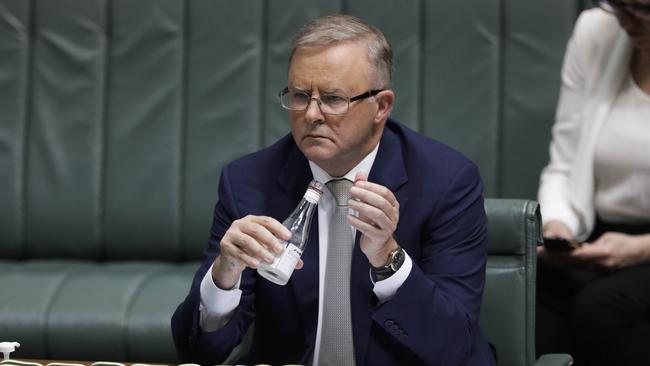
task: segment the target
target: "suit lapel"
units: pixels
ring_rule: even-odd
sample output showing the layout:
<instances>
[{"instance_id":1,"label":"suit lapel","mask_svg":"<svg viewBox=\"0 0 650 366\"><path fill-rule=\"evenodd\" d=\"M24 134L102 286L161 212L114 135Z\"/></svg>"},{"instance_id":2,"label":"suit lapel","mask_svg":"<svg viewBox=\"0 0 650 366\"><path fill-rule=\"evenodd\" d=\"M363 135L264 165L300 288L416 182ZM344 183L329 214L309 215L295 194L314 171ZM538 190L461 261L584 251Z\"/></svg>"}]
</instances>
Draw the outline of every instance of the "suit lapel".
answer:
<instances>
[{"instance_id":1,"label":"suit lapel","mask_svg":"<svg viewBox=\"0 0 650 366\"><path fill-rule=\"evenodd\" d=\"M377 302L373 289L373 285L370 279L368 260L361 250L359 244L361 233L357 232L352 262L351 285L351 299L355 356L358 364L366 364L366 350L368 345L372 323L371 317ZM404 190L399 189L408 181L402 155L401 146L398 136L389 128L385 127L374 163L369 176L369 181L383 185L394 193L402 208L408 199Z\"/></svg>"}]
</instances>

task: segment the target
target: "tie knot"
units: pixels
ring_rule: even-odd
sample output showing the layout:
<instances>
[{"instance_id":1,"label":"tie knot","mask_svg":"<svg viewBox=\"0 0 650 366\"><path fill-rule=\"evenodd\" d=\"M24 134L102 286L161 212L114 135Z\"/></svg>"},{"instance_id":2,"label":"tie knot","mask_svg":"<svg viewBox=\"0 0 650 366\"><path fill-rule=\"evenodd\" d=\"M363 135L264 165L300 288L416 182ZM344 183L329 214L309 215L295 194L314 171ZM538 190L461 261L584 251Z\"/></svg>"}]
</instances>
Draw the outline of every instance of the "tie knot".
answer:
<instances>
[{"instance_id":1,"label":"tie knot","mask_svg":"<svg viewBox=\"0 0 650 366\"><path fill-rule=\"evenodd\" d=\"M332 180L326 183L326 185L332 194L336 202L336 206L346 206L349 199L349 191L353 184L352 182L346 179L335 179L337 180Z\"/></svg>"}]
</instances>

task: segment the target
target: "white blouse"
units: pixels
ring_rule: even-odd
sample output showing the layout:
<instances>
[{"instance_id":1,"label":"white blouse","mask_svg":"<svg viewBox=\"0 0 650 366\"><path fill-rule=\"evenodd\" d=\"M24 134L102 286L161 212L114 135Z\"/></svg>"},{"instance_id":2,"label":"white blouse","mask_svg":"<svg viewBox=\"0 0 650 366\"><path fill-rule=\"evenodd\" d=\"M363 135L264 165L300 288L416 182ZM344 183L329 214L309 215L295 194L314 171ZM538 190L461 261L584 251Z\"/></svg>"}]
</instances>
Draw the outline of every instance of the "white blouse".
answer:
<instances>
[{"instance_id":1,"label":"white blouse","mask_svg":"<svg viewBox=\"0 0 650 366\"><path fill-rule=\"evenodd\" d=\"M625 79L629 75L632 49L628 36L620 26L615 16L599 8L593 8L582 12L577 21L571 38L568 43L562 70L562 81L555 122L552 130L553 136L549 149L550 161L541 174L538 198L544 223L557 220L565 224L577 240L585 240L592 231L596 215L595 200L595 156L596 144L605 120L610 114L612 106Z\"/></svg>"},{"instance_id":2,"label":"white blouse","mask_svg":"<svg viewBox=\"0 0 650 366\"><path fill-rule=\"evenodd\" d=\"M596 142L594 160L595 192L595 211L604 222L633 224L640 223L650 223L650 95L645 93L636 83L630 73L628 73L603 125Z\"/></svg>"}]
</instances>

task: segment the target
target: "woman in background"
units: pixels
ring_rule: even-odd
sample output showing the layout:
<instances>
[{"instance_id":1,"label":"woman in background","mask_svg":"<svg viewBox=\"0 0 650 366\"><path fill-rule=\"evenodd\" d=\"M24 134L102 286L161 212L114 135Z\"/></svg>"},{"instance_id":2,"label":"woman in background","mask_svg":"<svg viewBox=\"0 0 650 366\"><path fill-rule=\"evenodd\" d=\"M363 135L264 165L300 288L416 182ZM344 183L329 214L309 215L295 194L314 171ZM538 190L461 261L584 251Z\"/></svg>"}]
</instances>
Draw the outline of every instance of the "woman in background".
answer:
<instances>
[{"instance_id":1,"label":"woman in background","mask_svg":"<svg viewBox=\"0 0 650 366\"><path fill-rule=\"evenodd\" d=\"M574 250L563 252L552 252L542 247L539 251L537 331L537 353L567 352L575 356L577 365L650 365L650 228L650 0L596 1L597 8L584 11L577 21L566 51L562 73L562 85L550 150L550 161L542 173L538 196L542 211L545 238L562 238L585 244Z\"/></svg>"}]
</instances>

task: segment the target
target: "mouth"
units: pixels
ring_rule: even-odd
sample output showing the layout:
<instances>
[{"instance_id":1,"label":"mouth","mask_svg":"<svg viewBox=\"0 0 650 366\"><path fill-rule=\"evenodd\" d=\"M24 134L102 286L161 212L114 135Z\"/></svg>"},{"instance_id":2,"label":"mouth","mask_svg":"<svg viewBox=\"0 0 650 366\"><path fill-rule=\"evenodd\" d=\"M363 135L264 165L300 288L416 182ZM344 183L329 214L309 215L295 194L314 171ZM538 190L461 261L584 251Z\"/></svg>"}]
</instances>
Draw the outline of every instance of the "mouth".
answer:
<instances>
[{"instance_id":1,"label":"mouth","mask_svg":"<svg viewBox=\"0 0 650 366\"><path fill-rule=\"evenodd\" d=\"M310 139L308 138L315 139L328 139L329 141L329 138L325 136L312 134L309 134L305 136L305 139Z\"/></svg>"}]
</instances>

